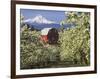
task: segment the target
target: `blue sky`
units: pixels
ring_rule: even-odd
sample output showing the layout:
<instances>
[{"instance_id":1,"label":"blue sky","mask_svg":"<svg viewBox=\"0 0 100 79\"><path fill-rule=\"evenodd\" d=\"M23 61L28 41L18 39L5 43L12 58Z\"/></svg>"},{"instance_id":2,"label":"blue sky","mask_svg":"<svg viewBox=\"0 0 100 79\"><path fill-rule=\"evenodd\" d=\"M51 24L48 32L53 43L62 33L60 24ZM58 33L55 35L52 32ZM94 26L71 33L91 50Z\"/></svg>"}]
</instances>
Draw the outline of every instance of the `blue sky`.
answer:
<instances>
[{"instance_id":1,"label":"blue sky","mask_svg":"<svg viewBox=\"0 0 100 79\"><path fill-rule=\"evenodd\" d=\"M21 13L24 17L24 19L34 18L35 16L40 15L41 15L47 19L53 21L57 23L61 23L59 22L62 21L64 18L65 20L65 11L61 11L47 10L42 10L28 9L21 9L20 11Z\"/></svg>"}]
</instances>

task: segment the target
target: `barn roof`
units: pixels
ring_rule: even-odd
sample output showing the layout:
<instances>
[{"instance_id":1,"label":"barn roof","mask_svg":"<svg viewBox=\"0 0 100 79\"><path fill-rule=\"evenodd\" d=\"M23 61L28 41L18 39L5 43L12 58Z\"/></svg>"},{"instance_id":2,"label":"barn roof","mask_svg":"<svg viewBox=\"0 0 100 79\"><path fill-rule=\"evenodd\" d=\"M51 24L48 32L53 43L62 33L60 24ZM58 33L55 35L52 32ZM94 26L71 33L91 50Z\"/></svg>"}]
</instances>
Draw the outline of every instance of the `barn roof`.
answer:
<instances>
[{"instance_id":1,"label":"barn roof","mask_svg":"<svg viewBox=\"0 0 100 79\"><path fill-rule=\"evenodd\" d=\"M47 35L49 30L53 28L45 28L41 30L41 35Z\"/></svg>"}]
</instances>

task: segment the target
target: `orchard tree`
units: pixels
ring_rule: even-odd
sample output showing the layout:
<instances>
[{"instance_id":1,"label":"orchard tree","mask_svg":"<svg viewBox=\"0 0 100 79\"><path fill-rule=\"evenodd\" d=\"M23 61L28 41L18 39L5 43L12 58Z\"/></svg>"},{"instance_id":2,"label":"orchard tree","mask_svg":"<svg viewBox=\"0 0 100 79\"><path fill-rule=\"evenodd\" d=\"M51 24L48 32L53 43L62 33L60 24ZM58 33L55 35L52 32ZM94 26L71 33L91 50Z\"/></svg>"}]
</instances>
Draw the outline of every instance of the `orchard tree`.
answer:
<instances>
[{"instance_id":1,"label":"orchard tree","mask_svg":"<svg viewBox=\"0 0 100 79\"><path fill-rule=\"evenodd\" d=\"M90 61L90 22L89 24L90 18L90 13L86 12L66 12L66 19L62 21L67 24L67 23L71 23L74 24L74 27L68 29L63 32L60 33L60 37L59 41L60 39L61 49L61 54L60 52L61 60L64 61L68 61L68 60L73 62L75 64L89 65Z\"/></svg>"},{"instance_id":2,"label":"orchard tree","mask_svg":"<svg viewBox=\"0 0 100 79\"><path fill-rule=\"evenodd\" d=\"M28 29L26 24L25 26L22 27L21 33L20 36L21 34L20 38L21 36L20 40L21 38L20 44L21 42L20 49L20 53L21 51L20 55L21 61L20 60L21 66L22 69L29 68L29 69L32 68L37 68L46 67L50 66L51 68L51 65L48 65L53 62L56 63L59 61L59 48L58 46L54 46L46 44L42 41L40 39L40 31L36 31L36 30L31 31L29 27Z\"/></svg>"}]
</instances>

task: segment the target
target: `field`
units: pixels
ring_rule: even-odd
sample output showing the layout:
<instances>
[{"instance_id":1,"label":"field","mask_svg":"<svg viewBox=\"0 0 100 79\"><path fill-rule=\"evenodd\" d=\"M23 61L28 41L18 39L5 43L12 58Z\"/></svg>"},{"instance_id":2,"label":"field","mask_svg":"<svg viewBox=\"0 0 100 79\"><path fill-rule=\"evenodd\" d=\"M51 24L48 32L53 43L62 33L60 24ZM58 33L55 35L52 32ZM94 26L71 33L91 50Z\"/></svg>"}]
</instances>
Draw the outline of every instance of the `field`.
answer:
<instances>
[{"instance_id":1,"label":"field","mask_svg":"<svg viewBox=\"0 0 100 79\"><path fill-rule=\"evenodd\" d=\"M28 28L27 25L25 25L22 27L21 28L20 35L21 33L20 39L21 43L20 48L21 48L20 53L21 51L20 56L21 60L20 61L20 65L21 69L28 69L45 68L49 68L66 67L72 67L89 66L90 64L90 26L89 22L90 18L90 14L89 13L79 12L69 12L67 15L67 19L61 21L61 27L58 33L59 33L59 39L56 44L51 45L51 44L43 42L40 38L41 38L41 32L36 30L31 30L31 28ZM66 23L72 23L76 26L74 26L70 28L64 29L62 25ZM23 21L23 18L22 19Z\"/></svg>"}]
</instances>

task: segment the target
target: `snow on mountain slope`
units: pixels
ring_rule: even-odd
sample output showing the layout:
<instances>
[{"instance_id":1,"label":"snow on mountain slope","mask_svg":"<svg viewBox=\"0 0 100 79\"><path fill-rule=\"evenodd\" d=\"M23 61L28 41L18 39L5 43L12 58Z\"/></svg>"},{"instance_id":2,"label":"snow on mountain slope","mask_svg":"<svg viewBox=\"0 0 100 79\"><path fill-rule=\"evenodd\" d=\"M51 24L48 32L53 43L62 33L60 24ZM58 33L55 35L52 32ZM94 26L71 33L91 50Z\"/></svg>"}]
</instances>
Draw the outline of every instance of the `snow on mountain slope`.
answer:
<instances>
[{"instance_id":1,"label":"snow on mountain slope","mask_svg":"<svg viewBox=\"0 0 100 79\"><path fill-rule=\"evenodd\" d=\"M44 17L41 15L37 15L37 16L31 19L24 20L24 22L37 23L42 24L40 23L46 24L50 24L55 23L55 22L48 20Z\"/></svg>"}]
</instances>

